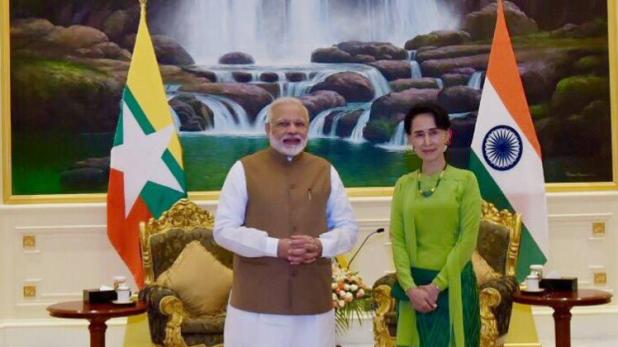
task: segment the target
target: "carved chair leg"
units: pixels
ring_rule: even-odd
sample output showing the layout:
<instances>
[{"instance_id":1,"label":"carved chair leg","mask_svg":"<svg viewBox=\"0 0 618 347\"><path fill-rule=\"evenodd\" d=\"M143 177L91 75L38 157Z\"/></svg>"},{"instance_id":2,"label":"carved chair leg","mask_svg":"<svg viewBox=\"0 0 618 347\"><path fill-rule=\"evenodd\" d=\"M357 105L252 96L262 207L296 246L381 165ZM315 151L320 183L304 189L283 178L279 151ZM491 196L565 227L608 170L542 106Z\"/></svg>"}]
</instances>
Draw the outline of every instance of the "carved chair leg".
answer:
<instances>
[{"instance_id":1,"label":"carved chair leg","mask_svg":"<svg viewBox=\"0 0 618 347\"><path fill-rule=\"evenodd\" d=\"M159 310L164 314L170 316L170 318L166 326L165 331L164 347L188 347L183 338L181 332L181 325L185 316L185 313L183 305L179 298L172 296L166 296L160 300Z\"/></svg>"},{"instance_id":2,"label":"carved chair leg","mask_svg":"<svg viewBox=\"0 0 618 347\"><path fill-rule=\"evenodd\" d=\"M373 296L378 305L373 323L374 331L375 347L395 347L395 339L391 337L389 331L385 317L386 313L390 311L393 305L393 300L391 297L391 287L387 285L379 285L373 291Z\"/></svg>"},{"instance_id":3,"label":"carved chair leg","mask_svg":"<svg viewBox=\"0 0 618 347\"><path fill-rule=\"evenodd\" d=\"M493 288L484 288L480 294L480 305L481 327L481 347L496 347L496 341L498 337L497 321L492 311L493 308L500 304L501 298L499 291Z\"/></svg>"}]
</instances>

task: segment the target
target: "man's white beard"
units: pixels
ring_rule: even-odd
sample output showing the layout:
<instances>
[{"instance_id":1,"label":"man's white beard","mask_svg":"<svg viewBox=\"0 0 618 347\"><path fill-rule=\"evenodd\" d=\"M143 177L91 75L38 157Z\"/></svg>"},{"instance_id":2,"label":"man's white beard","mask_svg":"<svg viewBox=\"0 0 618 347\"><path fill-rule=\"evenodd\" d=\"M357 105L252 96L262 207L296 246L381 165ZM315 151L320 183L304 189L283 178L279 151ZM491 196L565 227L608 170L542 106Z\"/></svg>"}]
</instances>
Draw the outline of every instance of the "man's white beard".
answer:
<instances>
[{"instance_id":1,"label":"man's white beard","mask_svg":"<svg viewBox=\"0 0 618 347\"><path fill-rule=\"evenodd\" d=\"M286 146L283 142L278 140L269 134L269 138L271 146L278 152L286 156L293 157L301 153L305 148L307 144L308 139L306 136L299 144L292 146Z\"/></svg>"}]
</instances>

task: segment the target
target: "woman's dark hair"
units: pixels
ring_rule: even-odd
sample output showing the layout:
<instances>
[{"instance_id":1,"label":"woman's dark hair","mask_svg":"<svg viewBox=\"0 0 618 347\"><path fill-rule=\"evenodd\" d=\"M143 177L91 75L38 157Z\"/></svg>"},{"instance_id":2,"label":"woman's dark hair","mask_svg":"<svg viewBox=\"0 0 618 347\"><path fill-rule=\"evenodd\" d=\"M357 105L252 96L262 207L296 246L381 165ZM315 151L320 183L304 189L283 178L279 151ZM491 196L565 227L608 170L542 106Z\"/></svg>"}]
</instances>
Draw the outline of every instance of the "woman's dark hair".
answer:
<instances>
[{"instance_id":1,"label":"woman's dark hair","mask_svg":"<svg viewBox=\"0 0 618 347\"><path fill-rule=\"evenodd\" d=\"M448 130L451 126L450 118L447 111L443 108L437 104L433 103L419 103L412 107L405 117L404 122L404 129L406 134L410 135L411 133L412 122L415 117L422 114L430 114L433 118L437 128L444 130Z\"/></svg>"}]
</instances>

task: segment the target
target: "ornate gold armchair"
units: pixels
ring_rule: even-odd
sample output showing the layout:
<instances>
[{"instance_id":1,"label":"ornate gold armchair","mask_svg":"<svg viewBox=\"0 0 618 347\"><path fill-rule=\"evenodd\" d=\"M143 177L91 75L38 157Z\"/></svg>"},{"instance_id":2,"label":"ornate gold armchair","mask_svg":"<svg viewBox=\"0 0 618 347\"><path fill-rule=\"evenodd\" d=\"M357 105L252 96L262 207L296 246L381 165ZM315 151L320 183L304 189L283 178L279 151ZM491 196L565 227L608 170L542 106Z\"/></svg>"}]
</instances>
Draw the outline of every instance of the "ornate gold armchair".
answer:
<instances>
[{"instance_id":1,"label":"ornate gold armchair","mask_svg":"<svg viewBox=\"0 0 618 347\"><path fill-rule=\"evenodd\" d=\"M189 244L199 247L206 253L221 267L232 268L232 254L215 244L212 234L214 220L213 216L187 199L179 201L159 218L141 224L140 236L144 269L146 273L146 285L140 293L140 299L148 304L148 316L152 343L158 346L174 347L196 346L222 346L225 309L206 315L197 315L187 308L187 304L175 290L162 285L158 280L168 275L163 275L167 270L176 265ZM208 278L210 274L203 270L185 277L192 281L192 275L197 280L201 278Z\"/></svg>"},{"instance_id":2,"label":"ornate gold armchair","mask_svg":"<svg viewBox=\"0 0 618 347\"><path fill-rule=\"evenodd\" d=\"M515 275L520 243L521 225L521 215L504 210L498 211L492 203L483 202L482 211L483 216L480 227L476 252L473 256L473 265L479 282L481 319L481 347L488 347L501 346L508 331L512 307L512 296L518 285ZM391 297L391 289L396 280L395 273L390 273L377 280L373 287L373 295L377 305L376 314L374 320L374 338L376 347L394 347L396 331L396 300Z\"/></svg>"}]
</instances>

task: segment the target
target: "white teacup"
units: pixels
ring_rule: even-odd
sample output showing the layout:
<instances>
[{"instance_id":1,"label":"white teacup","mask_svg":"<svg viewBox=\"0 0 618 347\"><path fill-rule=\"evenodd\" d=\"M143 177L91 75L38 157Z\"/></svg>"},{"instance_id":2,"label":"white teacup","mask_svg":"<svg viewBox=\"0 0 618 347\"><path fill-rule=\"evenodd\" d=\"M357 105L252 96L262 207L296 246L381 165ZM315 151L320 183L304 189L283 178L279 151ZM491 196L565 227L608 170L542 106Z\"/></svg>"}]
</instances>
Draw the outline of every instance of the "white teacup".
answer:
<instances>
[{"instance_id":1,"label":"white teacup","mask_svg":"<svg viewBox=\"0 0 618 347\"><path fill-rule=\"evenodd\" d=\"M525 282L527 291L538 291L540 290L539 283L539 279L537 276L529 275L528 277L527 275Z\"/></svg>"},{"instance_id":2,"label":"white teacup","mask_svg":"<svg viewBox=\"0 0 618 347\"><path fill-rule=\"evenodd\" d=\"M530 270L530 274L538 276L539 278L543 278L543 265L537 264L533 264L529 266Z\"/></svg>"},{"instance_id":3,"label":"white teacup","mask_svg":"<svg viewBox=\"0 0 618 347\"><path fill-rule=\"evenodd\" d=\"M116 289L117 297L117 302L130 302L131 292L130 288L126 286L120 286L120 287Z\"/></svg>"}]
</instances>

